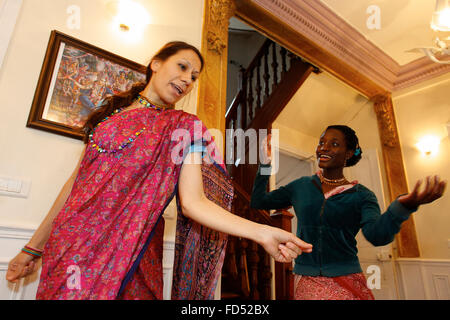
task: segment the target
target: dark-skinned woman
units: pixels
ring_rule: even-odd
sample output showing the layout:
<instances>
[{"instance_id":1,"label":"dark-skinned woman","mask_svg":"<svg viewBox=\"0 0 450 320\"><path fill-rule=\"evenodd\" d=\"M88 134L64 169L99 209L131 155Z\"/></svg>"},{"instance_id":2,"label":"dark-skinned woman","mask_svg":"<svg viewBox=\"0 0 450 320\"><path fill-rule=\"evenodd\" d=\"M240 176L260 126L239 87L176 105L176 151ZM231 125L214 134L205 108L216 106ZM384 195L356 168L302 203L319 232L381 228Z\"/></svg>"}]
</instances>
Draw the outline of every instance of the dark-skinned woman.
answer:
<instances>
[{"instance_id":1,"label":"dark-skinned woman","mask_svg":"<svg viewBox=\"0 0 450 320\"><path fill-rule=\"evenodd\" d=\"M363 153L354 130L345 125L335 125L327 127L320 137L316 152L319 170L315 175L302 177L272 192L266 192L269 175L261 175L261 167L270 168L271 152L269 143L263 144L263 160L255 179L251 201L251 207L265 210L284 208L292 206L298 219L297 236L313 245L314 251L299 256L295 259L294 274L295 279L294 300L370 300L375 298L367 285L357 255L357 243L355 238L360 229L367 240L376 247L386 245L394 240L395 234L399 232L402 223L423 204L429 203L441 197L447 182L441 181L439 177L427 177L425 187L420 190L421 181L417 182L412 192L401 196L391 203L385 213L381 214L379 205L373 192L356 181L349 181L344 177L343 168L357 164Z\"/></svg>"}]
</instances>

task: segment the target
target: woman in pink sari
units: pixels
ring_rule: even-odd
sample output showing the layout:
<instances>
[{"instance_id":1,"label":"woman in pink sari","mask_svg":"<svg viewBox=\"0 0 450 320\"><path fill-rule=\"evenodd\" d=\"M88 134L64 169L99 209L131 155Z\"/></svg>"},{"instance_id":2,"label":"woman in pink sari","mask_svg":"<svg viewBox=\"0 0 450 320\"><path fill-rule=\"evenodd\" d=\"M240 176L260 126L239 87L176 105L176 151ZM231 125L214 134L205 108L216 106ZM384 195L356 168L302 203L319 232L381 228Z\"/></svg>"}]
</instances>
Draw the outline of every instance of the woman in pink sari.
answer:
<instances>
[{"instance_id":1,"label":"woman in pink sari","mask_svg":"<svg viewBox=\"0 0 450 320\"><path fill-rule=\"evenodd\" d=\"M190 92L203 67L203 58L196 48L182 42L171 42L162 48L152 59L147 69L147 83L134 86L129 92L109 98L106 104L90 117L86 126L86 147L74 172L62 189L52 208L27 245L9 264L7 279L14 282L36 270L36 259L42 255L43 261L37 299L162 299L162 252L164 221L161 215L173 197L177 195L178 214L172 299L212 299L223 261L227 234L251 239L262 245L277 261L289 262L303 251L310 252L312 247L291 234L279 229L245 220L229 212L233 195L233 190L218 151L208 131L196 116L173 108L174 104Z\"/></svg>"}]
</instances>

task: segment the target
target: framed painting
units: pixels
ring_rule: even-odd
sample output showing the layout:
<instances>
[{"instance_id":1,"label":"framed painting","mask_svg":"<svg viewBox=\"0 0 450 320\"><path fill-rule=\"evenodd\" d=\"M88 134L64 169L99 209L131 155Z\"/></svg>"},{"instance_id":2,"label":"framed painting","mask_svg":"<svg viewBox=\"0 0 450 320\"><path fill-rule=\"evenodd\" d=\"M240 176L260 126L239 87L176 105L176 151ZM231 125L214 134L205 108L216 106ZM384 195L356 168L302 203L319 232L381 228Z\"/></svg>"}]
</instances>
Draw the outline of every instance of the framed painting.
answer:
<instances>
[{"instance_id":1,"label":"framed painting","mask_svg":"<svg viewBox=\"0 0 450 320\"><path fill-rule=\"evenodd\" d=\"M39 78L28 120L26 126L78 139L82 139L84 135L82 129L90 114L100 106L106 97L129 90L134 83L145 82L146 74L146 67L137 63L87 43L54 30L51 34L44 61Z\"/></svg>"}]
</instances>

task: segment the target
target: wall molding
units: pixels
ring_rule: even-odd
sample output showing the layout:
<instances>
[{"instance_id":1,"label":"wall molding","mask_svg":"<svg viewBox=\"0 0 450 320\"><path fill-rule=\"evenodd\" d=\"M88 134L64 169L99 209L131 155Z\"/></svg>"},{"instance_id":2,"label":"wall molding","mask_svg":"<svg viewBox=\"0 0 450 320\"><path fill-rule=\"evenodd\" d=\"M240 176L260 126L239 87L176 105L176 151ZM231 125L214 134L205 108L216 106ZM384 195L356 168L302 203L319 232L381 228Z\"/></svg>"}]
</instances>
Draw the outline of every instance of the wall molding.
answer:
<instances>
[{"instance_id":1,"label":"wall molding","mask_svg":"<svg viewBox=\"0 0 450 320\"><path fill-rule=\"evenodd\" d=\"M401 293L400 299L413 300L421 299L432 300L450 300L450 259L431 259L409 258L400 258L395 260L399 281L399 290Z\"/></svg>"},{"instance_id":2,"label":"wall molding","mask_svg":"<svg viewBox=\"0 0 450 320\"><path fill-rule=\"evenodd\" d=\"M0 300L27 300L34 299L39 281L40 274L40 270L36 273L22 280L17 284L11 284L6 281L5 277L9 262L17 253L31 238L35 230L34 228L0 225L0 246L2 249L2 253L0 257ZM163 278L164 282L163 297L165 300L170 299L171 293L171 288L173 276L174 251L175 247L175 241L170 239L168 240L165 239L163 245Z\"/></svg>"},{"instance_id":3,"label":"wall molding","mask_svg":"<svg viewBox=\"0 0 450 320\"><path fill-rule=\"evenodd\" d=\"M4 226L0 225L0 239L9 239L26 240L30 240L32 236L35 231L36 230L32 228L22 227Z\"/></svg>"},{"instance_id":4,"label":"wall molding","mask_svg":"<svg viewBox=\"0 0 450 320\"><path fill-rule=\"evenodd\" d=\"M407 64L402 66L398 74L397 73L397 78L394 84L394 92L402 89L407 88L420 83L434 78L444 74L450 72L450 64L439 64L432 61L428 57L423 57ZM450 61L450 57L441 60Z\"/></svg>"},{"instance_id":5,"label":"wall molding","mask_svg":"<svg viewBox=\"0 0 450 320\"><path fill-rule=\"evenodd\" d=\"M35 294L37 289L38 281L40 273L35 273L15 284L9 283L5 278L9 262L30 239L35 231L35 229L28 227L12 226L0 225L0 247L3 249L0 257L0 299L15 300L25 300L34 299Z\"/></svg>"}]
</instances>

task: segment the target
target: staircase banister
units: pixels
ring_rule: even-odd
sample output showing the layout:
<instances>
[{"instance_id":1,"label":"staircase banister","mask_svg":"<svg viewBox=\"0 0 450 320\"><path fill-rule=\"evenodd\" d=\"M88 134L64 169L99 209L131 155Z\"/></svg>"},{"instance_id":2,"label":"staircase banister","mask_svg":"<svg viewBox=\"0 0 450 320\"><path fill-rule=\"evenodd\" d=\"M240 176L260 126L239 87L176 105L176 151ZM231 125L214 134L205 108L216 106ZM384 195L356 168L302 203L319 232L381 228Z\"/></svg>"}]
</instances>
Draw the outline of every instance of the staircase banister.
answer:
<instances>
[{"instance_id":1,"label":"staircase banister","mask_svg":"<svg viewBox=\"0 0 450 320\"><path fill-rule=\"evenodd\" d=\"M264 210L257 209L251 208L254 212L258 214L258 218L259 216L264 224L265 223L272 226L274 225L274 220L273 220L268 212ZM236 194L244 199L247 203L250 203L251 197L240 185L233 181L233 186Z\"/></svg>"},{"instance_id":2,"label":"staircase banister","mask_svg":"<svg viewBox=\"0 0 450 320\"><path fill-rule=\"evenodd\" d=\"M233 100L225 115L225 118L228 118L232 114L239 105L241 96L243 95L242 90L240 90L236 95Z\"/></svg>"},{"instance_id":3,"label":"staircase banister","mask_svg":"<svg viewBox=\"0 0 450 320\"><path fill-rule=\"evenodd\" d=\"M253 59L250 63L243 74L243 79L246 79L249 73L257 66L258 62L264 54L264 53L269 46L273 43L274 43L272 40L268 39L267 38Z\"/></svg>"}]
</instances>

